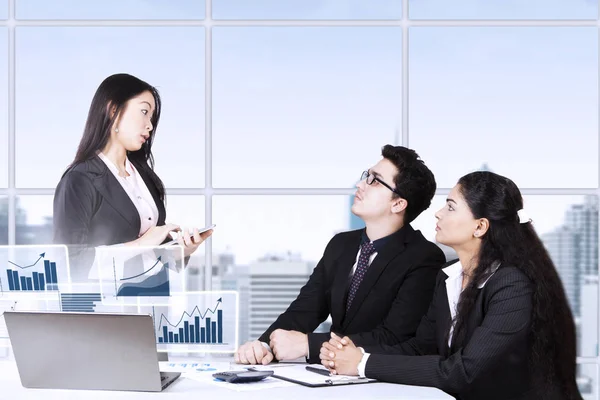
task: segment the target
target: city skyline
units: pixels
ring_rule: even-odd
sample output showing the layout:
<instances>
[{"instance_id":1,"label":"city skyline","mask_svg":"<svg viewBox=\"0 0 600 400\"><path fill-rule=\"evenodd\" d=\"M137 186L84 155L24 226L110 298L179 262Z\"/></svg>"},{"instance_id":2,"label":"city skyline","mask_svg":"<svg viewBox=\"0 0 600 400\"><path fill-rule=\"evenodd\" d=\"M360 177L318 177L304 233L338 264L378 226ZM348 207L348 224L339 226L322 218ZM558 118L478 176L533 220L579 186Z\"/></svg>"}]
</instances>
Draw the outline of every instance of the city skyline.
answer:
<instances>
[{"instance_id":1,"label":"city skyline","mask_svg":"<svg viewBox=\"0 0 600 400\"><path fill-rule=\"evenodd\" d=\"M332 230L331 235L327 236L327 230L319 233L320 240L312 241L312 251L301 251L302 247L296 248L286 246L284 240L278 242L284 244L256 253L254 258L243 253L236 252L236 247L227 243L223 236L227 237L227 231L223 232L217 244L213 243L213 252L235 254L236 258L246 264L269 254L300 254L305 260L315 262L319 259L320 255L329 239L339 232L364 227L363 221L351 212L352 196L335 195L331 196L246 196L252 199L293 198L299 205L308 197L314 203L321 203L322 198L328 199L333 204L343 203L342 209L337 210L340 215L338 227ZM567 213L575 207L584 205L584 203L598 201L597 196L560 196L537 195L533 196L524 196L525 208L533 220L534 226L540 238L564 226ZM435 219L434 214L437 210L445 205L445 195L435 195L432 201L432 205L411 223L414 229L420 230L428 240L435 242ZM33 226L43 226L51 223L52 215L44 215L33 224L28 216L29 210L21 204L17 209L19 216L17 223L18 227ZM172 196L175 201L167 204L167 216L171 208L178 210L186 209L185 202L186 197L191 197L195 201L204 200L202 196ZM551 225L539 216L548 214L538 209L527 207L527 203L547 203L544 207L554 209ZM311 227L311 222L305 223L305 216L298 216L292 220L283 222L295 224L305 224ZM260 215L255 218L257 223L269 223L267 215ZM227 198L231 203L242 196L213 196ZM39 206L39 196L26 198ZM195 226L204 226L203 218L198 214L198 222ZM0 196L0 215L2 215L2 200ZM200 204L198 208L203 212L204 204ZM224 204L223 209L230 209L229 204ZM318 247L318 243L324 241L323 247ZM47 200L51 200L52 196L44 196ZM545 229L539 231L539 225ZM324 213L331 213L328 208ZM274 209L272 205L266 208ZM234 215L233 220L238 218ZM217 224L222 230L223 227Z\"/></svg>"},{"instance_id":2,"label":"city skyline","mask_svg":"<svg viewBox=\"0 0 600 400\"><path fill-rule=\"evenodd\" d=\"M303 258L315 262L320 258L327 243L337 232L348 230L352 226L365 226L359 218L351 215L350 211L352 195L317 195L311 196L253 195L251 196L213 196L213 221L217 226L214 231L213 240L213 252L233 252L241 262L248 263L266 254L276 252L285 253L289 252L302 254ZM524 207L533 220L534 227L540 237L560 227L565 221L565 214L572 205L584 203L585 196L561 195L525 195L524 200ZM167 196L167 221L188 221L187 227L205 227L205 196L189 195ZM26 225L43 225L52 215L52 195L42 195L40 196L20 196L19 201L23 210L20 219L27 218ZM435 212L445 205L445 195L435 195L432 201L432 205L411 223L414 229L419 229L428 240L435 241ZM259 245L247 240L258 230L264 239ZM294 240L301 232L313 232L301 241ZM31 214L35 210L35 219L31 219ZM247 221L245 226L238 221Z\"/></svg>"}]
</instances>

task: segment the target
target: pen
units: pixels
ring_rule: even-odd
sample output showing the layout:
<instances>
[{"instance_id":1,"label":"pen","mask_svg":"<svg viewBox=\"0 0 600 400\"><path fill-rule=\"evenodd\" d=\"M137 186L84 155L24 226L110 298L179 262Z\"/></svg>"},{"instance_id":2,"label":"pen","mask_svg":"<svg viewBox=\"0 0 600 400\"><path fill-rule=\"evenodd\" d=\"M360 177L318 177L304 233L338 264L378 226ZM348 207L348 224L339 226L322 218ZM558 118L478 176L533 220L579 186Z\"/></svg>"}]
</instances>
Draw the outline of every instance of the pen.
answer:
<instances>
[{"instance_id":1,"label":"pen","mask_svg":"<svg viewBox=\"0 0 600 400\"><path fill-rule=\"evenodd\" d=\"M327 370L320 368L310 366L306 366L306 370L312 372L323 375L327 376L331 376L330 372Z\"/></svg>"}]
</instances>

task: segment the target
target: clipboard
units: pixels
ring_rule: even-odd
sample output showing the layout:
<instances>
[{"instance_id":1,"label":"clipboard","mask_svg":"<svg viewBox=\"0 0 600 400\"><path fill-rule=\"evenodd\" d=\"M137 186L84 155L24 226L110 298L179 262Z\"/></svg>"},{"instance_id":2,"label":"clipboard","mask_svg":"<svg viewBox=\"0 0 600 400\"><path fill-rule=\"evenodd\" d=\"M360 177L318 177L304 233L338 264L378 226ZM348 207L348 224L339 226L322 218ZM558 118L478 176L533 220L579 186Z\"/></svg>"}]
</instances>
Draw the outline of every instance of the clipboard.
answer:
<instances>
[{"instance_id":1,"label":"clipboard","mask_svg":"<svg viewBox=\"0 0 600 400\"><path fill-rule=\"evenodd\" d=\"M302 364L298 365L294 365L273 369L274 373L271 377L313 388L322 387L326 387L343 385L372 383L377 381L375 379L367 378L362 378L355 376L337 375L327 376L306 370L307 364ZM268 365L261 368L247 368L250 370L261 371L268 370ZM319 364L312 364L309 366L316 368L324 368Z\"/></svg>"}]
</instances>

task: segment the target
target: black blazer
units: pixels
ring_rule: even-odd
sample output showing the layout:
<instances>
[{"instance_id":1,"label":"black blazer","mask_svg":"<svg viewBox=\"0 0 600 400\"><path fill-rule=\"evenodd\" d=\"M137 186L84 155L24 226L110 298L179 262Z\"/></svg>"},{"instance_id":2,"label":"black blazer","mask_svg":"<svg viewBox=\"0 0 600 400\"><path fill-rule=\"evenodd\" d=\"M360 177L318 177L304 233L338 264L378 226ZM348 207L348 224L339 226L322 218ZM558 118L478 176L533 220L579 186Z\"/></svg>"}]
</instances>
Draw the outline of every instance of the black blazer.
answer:
<instances>
[{"instance_id":1,"label":"black blazer","mask_svg":"<svg viewBox=\"0 0 600 400\"><path fill-rule=\"evenodd\" d=\"M92 159L79 164L67 171L60 181L55 192L53 212L54 243L68 245L72 279L77 280L86 280L95 256L94 246L114 244L128 242L138 238L140 227L140 219L138 211L119 182L100 158L96 156ZM158 189L149 176L136 163L132 161L149 190L156 204L159 214L157 226L165 225L165 207L159 196Z\"/></svg>"},{"instance_id":2,"label":"black blazer","mask_svg":"<svg viewBox=\"0 0 600 400\"><path fill-rule=\"evenodd\" d=\"M515 267L501 266L490 278L478 294L473 311L467 323L466 344L459 350L450 355L447 340L447 334L451 321L445 282L447 275L441 270L437 279L435 294L428 311L421 321L415 337L403 343L393 346L380 345L363 347L370 355L366 363L365 376L383 381L413 385L436 387L462 400L481 399L491 400L534 399L532 377L528 364L533 294L533 285L524 273ZM544 399L558 399L554 388L546 388Z\"/></svg>"},{"instance_id":3,"label":"black blazer","mask_svg":"<svg viewBox=\"0 0 600 400\"><path fill-rule=\"evenodd\" d=\"M426 240L421 233L407 225L391 236L368 268L347 315L345 309L347 295L351 280L351 271L358 253L363 230L359 230L341 233L333 237L327 246L323 256L298 296L259 339L268 344L270 335L275 329L295 330L308 334L310 363L320 363L319 354L322 343L329 340L329 333L311 333L331 314L333 332L351 337L354 342L365 345L383 342L394 344L401 342L413 336L421 318L425 313L432 297L436 277L445 259L443 252L434 244Z\"/></svg>"}]
</instances>

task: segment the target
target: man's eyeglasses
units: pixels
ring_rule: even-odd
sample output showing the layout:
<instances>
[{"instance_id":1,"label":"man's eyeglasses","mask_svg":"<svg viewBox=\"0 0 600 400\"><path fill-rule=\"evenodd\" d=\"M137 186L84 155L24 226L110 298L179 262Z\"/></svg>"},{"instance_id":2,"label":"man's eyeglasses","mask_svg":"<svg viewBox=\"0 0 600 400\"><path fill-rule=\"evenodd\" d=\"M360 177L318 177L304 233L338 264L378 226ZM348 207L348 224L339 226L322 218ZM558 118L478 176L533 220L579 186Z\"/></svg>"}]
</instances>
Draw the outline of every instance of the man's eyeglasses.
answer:
<instances>
[{"instance_id":1,"label":"man's eyeglasses","mask_svg":"<svg viewBox=\"0 0 600 400\"><path fill-rule=\"evenodd\" d=\"M372 185L374 181L377 181L397 195L401 196L401 195L397 190L392 188L392 187L380 179L375 176L374 174L369 171L363 171L362 175L361 176L361 181L366 179L366 183L369 185Z\"/></svg>"}]
</instances>

